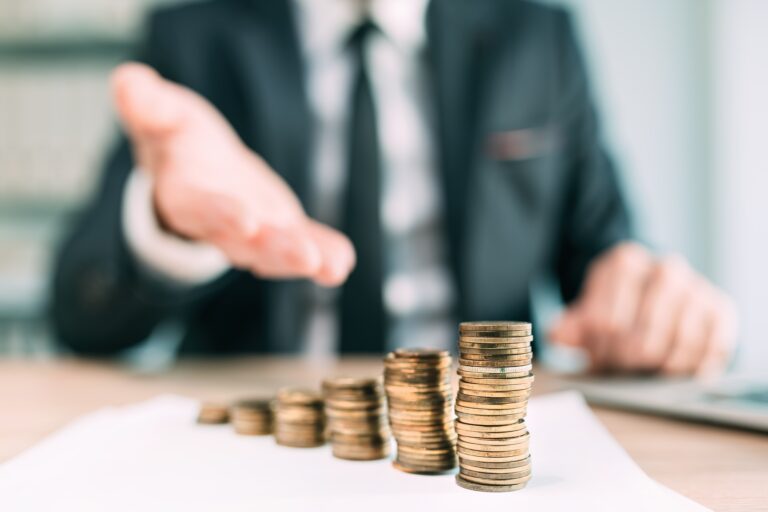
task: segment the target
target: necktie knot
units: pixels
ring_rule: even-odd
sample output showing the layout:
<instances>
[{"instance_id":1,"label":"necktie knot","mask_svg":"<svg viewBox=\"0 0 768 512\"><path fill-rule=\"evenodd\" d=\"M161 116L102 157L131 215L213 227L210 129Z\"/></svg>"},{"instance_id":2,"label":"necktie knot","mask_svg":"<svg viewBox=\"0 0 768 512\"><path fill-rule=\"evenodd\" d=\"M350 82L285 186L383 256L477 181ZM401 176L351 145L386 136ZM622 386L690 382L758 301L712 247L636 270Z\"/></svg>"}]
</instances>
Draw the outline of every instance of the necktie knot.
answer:
<instances>
[{"instance_id":1,"label":"necktie knot","mask_svg":"<svg viewBox=\"0 0 768 512\"><path fill-rule=\"evenodd\" d=\"M360 52L365 45L365 43L370 35L378 30L378 28L374 22L370 18L366 18L353 29L352 29L347 38L347 42L346 46L354 52Z\"/></svg>"}]
</instances>

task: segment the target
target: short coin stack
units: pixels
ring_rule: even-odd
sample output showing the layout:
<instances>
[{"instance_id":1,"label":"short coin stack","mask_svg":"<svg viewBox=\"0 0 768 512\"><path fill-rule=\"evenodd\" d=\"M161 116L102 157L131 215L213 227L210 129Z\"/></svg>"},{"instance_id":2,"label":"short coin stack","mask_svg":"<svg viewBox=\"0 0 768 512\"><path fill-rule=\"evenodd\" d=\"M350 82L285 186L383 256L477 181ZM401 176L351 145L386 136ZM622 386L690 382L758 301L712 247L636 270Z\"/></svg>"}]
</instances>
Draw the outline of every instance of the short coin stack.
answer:
<instances>
[{"instance_id":1,"label":"short coin stack","mask_svg":"<svg viewBox=\"0 0 768 512\"><path fill-rule=\"evenodd\" d=\"M236 402L230 409L230 420L236 432L242 435L268 435L273 433L273 406L272 399L251 399Z\"/></svg>"},{"instance_id":2,"label":"short coin stack","mask_svg":"<svg viewBox=\"0 0 768 512\"><path fill-rule=\"evenodd\" d=\"M523 488L531 476L531 465L529 453L529 436L524 419L534 377L532 373L531 324L524 322L464 322L460 326L459 353L459 388L456 404L456 426L460 473L455 477L458 485L471 490L494 492L514 491Z\"/></svg>"},{"instance_id":3,"label":"short coin stack","mask_svg":"<svg viewBox=\"0 0 768 512\"><path fill-rule=\"evenodd\" d=\"M214 402L205 402L201 404L197 419L197 423L202 424L223 424L229 422L229 410L226 404Z\"/></svg>"},{"instance_id":4,"label":"short coin stack","mask_svg":"<svg viewBox=\"0 0 768 512\"><path fill-rule=\"evenodd\" d=\"M325 420L322 396L316 391L287 388L278 392L275 413L274 433L276 442L281 445L295 447L313 447L323 445L325 441Z\"/></svg>"},{"instance_id":5,"label":"short coin stack","mask_svg":"<svg viewBox=\"0 0 768 512\"><path fill-rule=\"evenodd\" d=\"M385 358L384 380L392 432L397 442L397 457L393 464L396 468L406 472L425 474L437 474L452 470L456 465L456 454L455 450L456 436L453 425L451 371L452 359L447 351L423 349L397 349Z\"/></svg>"},{"instance_id":6,"label":"short coin stack","mask_svg":"<svg viewBox=\"0 0 768 512\"><path fill-rule=\"evenodd\" d=\"M328 432L333 454L337 458L353 460L374 460L388 457L390 450L390 433L386 417L386 407L379 379L342 377L324 380L323 385L328 423Z\"/></svg>"}]
</instances>

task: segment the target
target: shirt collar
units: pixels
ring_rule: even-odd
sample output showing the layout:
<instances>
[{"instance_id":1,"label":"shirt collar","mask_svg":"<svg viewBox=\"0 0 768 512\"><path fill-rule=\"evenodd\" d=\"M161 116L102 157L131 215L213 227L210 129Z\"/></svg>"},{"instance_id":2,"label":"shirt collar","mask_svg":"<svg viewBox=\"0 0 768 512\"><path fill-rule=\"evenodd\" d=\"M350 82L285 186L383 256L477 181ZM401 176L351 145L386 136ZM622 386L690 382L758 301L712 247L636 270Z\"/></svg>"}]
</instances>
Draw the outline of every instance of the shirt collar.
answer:
<instances>
[{"instance_id":1,"label":"shirt collar","mask_svg":"<svg viewBox=\"0 0 768 512\"><path fill-rule=\"evenodd\" d=\"M365 2L361 0L293 0L297 8L297 17L299 29L307 51L314 56L338 52L342 49L346 37L362 20L366 14ZM385 36L400 50L409 54L417 52L423 48L426 40L425 17L429 0L370 0L369 16Z\"/></svg>"}]
</instances>

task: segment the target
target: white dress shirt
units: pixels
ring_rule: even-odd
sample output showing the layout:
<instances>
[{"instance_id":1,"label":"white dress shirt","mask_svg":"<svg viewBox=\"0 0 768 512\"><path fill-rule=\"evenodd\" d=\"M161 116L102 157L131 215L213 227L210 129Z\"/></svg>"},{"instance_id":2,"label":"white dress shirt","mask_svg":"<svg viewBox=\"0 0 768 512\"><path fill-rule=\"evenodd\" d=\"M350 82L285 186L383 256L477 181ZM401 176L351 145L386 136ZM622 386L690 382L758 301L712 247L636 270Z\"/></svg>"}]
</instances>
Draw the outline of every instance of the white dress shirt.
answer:
<instances>
[{"instance_id":1,"label":"white dress shirt","mask_svg":"<svg viewBox=\"0 0 768 512\"><path fill-rule=\"evenodd\" d=\"M428 0L371 0L368 7L359 0L295 0L298 30L305 61L307 95L314 120L316 137L311 163L311 194L306 209L314 218L334 226L341 225L346 183L347 127L351 91L352 61L344 46L347 37L367 14L380 30L368 38L365 56L375 101L382 163L381 212L385 248L384 305L392 321L388 341L389 348L408 346L431 346L447 348L455 336L449 316L455 298L453 285L446 264L440 189L434 161L424 66L422 60L425 43L425 13ZM138 260L151 271L179 284L196 285L215 278L230 268L223 254L212 246L182 240L162 230L154 216L151 198L151 180L137 169L132 173L125 191L123 218L128 245ZM307 321L305 352L311 356L333 354L338 336L337 291L314 286L311 314Z\"/></svg>"}]
</instances>

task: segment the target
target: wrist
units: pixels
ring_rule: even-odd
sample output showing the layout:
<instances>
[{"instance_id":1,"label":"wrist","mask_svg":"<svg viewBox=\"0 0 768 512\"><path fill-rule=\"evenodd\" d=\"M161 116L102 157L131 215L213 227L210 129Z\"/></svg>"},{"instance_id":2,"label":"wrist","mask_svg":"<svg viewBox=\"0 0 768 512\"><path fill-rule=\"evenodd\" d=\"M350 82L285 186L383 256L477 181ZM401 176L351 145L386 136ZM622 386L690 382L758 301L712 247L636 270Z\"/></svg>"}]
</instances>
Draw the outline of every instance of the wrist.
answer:
<instances>
[{"instance_id":1,"label":"wrist","mask_svg":"<svg viewBox=\"0 0 768 512\"><path fill-rule=\"evenodd\" d=\"M124 192L122 218L123 228L127 245L130 251L144 269L161 277L179 284L201 284L217 277L227 270L230 266L225 256L215 246L186 239L178 235L164 223L157 207L155 188L151 175L135 169L129 177Z\"/></svg>"}]
</instances>

